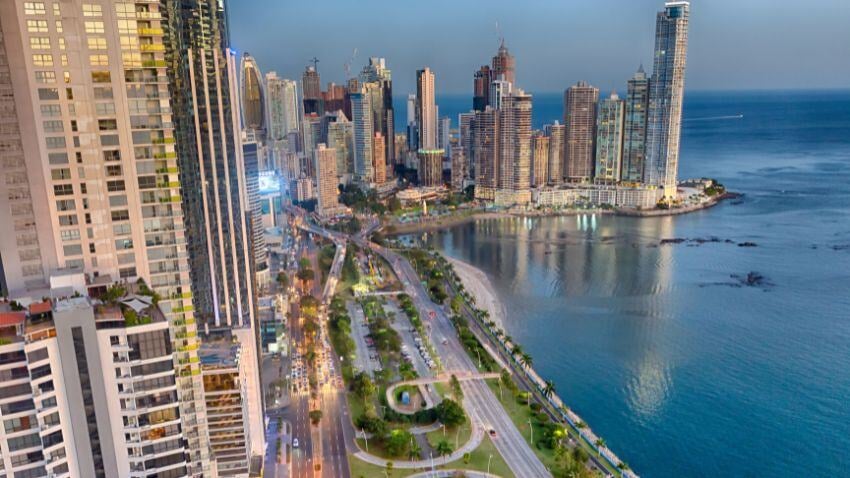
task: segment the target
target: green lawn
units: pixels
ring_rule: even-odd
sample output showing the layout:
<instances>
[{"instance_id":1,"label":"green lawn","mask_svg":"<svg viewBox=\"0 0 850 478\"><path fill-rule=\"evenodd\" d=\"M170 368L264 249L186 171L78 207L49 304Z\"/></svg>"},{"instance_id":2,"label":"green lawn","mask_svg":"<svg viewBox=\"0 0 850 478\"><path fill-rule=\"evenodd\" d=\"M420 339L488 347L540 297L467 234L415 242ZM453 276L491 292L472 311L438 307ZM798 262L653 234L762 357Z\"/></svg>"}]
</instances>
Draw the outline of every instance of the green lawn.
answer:
<instances>
[{"instance_id":1,"label":"green lawn","mask_svg":"<svg viewBox=\"0 0 850 478\"><path fill-rule=\"evenodd\" d=\"M462 446L471 438L471 428L467 420L467 423L461 426L459 433L457 427L453 428L446 428L444 433L442 428L428 433L426 435L427 441L432 447L436 449L438 443L444 440L448 441L452 448L456 450L456 446Z\"/></svg>"},{"instance_id":2,"label":"green lawn","mask_svg":"<svg viewBox=\"0 0 850 478\"><path fill-rule=\"evenodd\" d=\"M488 437L485 436L478 448L470 454L470 461L465 464L463 458L444 466L438 466L437 469L462 469L486 472L489 459L490 463L490 473L506 478L514 478L513 474ZM354 456L349 454L349 464L352 478L369 478L385 476L386 468L365 463ZM402 469L394 468L389 476L393 478L403 478L424 470Z\"/></svg>"}]
</instances>

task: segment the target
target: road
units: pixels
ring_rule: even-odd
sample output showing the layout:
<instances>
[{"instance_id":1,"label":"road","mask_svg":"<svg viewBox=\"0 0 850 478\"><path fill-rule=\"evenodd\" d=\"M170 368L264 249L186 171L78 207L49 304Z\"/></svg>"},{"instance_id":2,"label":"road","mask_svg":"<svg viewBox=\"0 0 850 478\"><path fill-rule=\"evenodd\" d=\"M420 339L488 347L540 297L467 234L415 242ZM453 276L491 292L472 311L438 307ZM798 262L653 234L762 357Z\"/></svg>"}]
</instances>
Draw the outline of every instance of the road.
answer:
<instances>
[{"instance_id":1,"label":"road","mask_svg":"<svg viewBox=\"0 0 850 478\"><path fill-rule=\"evenodd\" d=\"M480 381L461 383L464 393L464 404L470 414L471 419L496 432L493 443L515 475L523 477L544 477L552 475L537 457L488 386ZM433 303L422 285L416 272L407 260L392 251L370 242L366 239L370 231L376 230L376 222L372 220L365 232L351 238L354 243L363 248L370 248L385 258L402 281L406 292L410 295L424 320L431 325L432 336L446 338L433 344L446 369L478 371L458 340L455 330L443 308ZM344 240L345 235L321 229L305 223L304 227L316 233L339 240Z\"/></svg>"},{"instance_id":2,"label":"road","mask_svg":"<svg viewBox=\"0 0 850 478\"><path fill-rule=\"evenodd\" d=\"M492 441L515 475L525 477L542 477L551 475L534 453L488 386L478 381L462 383L466 404L472 420L476 420L486 428L495 430L497 435ZM478 370L458 340L455 330L444 310L432 302L427 292L422 285L416 272L407 260L392 251L371 243L367 243L361 239L358 244L364 247L370 247L386 259L401 278L407 292L411 297L423 317L431 323L433 336L446 338L432 343L442 360L446 369L474 371Z\"/></svg>"}]
</instances>

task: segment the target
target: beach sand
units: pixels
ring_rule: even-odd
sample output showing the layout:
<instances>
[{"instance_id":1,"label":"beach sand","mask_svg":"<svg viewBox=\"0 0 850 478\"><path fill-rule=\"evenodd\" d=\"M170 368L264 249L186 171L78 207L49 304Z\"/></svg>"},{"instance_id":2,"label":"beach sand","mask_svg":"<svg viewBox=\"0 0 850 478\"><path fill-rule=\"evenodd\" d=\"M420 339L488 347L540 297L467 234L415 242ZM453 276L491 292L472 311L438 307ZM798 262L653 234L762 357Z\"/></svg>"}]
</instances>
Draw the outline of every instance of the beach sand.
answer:
<instances>
[{"instance_id":1,"label":"beach sand","mask_svg":"<svg viewBox=\"0 0 850 478\"><path fill-rule=\"evenodd\" d=\"M498 328L504 329L504 321L506 317L506 310L488 277L484 272L468 263L453 258L445 257L454 267L455 271L462 282L465 288L475 299L477 307L487 311L490 315L490 320L493 320Z\"/></svg>"}]
</instances>

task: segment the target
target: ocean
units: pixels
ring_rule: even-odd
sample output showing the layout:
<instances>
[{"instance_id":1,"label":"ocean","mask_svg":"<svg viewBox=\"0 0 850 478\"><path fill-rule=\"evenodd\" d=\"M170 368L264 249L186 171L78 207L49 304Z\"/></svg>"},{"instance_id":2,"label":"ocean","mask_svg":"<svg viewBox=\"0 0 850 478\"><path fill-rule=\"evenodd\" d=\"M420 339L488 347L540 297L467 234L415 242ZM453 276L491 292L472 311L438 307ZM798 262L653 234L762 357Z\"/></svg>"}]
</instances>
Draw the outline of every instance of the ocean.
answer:
<instances>
[{"instance_id":1,"label":"ocean","mask_svg":"<svg viewBox=\"0 0 850 478\"><path fill-rule=\"evenodd\" d=\"M756 477L839 476L850 471L850 283L850 91L775 91L767 92L686 92L679 177L714 177L744 197L707 210L677 217L637 218L593 215L573 217L483 220L416 237L452 256L469 262L487 273L507 308L506 330L532 354L536 371L555 382L558 394L642 477ZM561 117L561 95L537 95L534 105L535 128ZM465 97L438 97L442 116L468 110L470 99ZM683 244L659 244L664 238L683 238Z\"/></svg>"}]
</instances>

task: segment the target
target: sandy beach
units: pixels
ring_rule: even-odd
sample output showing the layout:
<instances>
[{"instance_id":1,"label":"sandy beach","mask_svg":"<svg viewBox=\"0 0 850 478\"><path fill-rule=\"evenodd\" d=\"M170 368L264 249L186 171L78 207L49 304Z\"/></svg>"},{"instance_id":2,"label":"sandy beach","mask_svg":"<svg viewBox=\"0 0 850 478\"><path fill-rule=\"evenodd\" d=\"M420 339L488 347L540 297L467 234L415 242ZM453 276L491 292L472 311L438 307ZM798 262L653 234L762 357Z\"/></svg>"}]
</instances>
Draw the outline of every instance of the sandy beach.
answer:
<instances>
[{"instance_id":1,"label":"sandy beach","mask_svg":"<svg viewBox=\"0 0 850 478\"><path fill-rule=\"evenodd\" d=\"M465 262L453 258L445 257L454 267L455 271L461 280L465 288L475 299L477 307L487 311L490 315L490 320L493 320L498 328L504 329L504 320L506 317L506 311L495 290L486 274L479 269Z\"/></svg>"}]
</instances>

